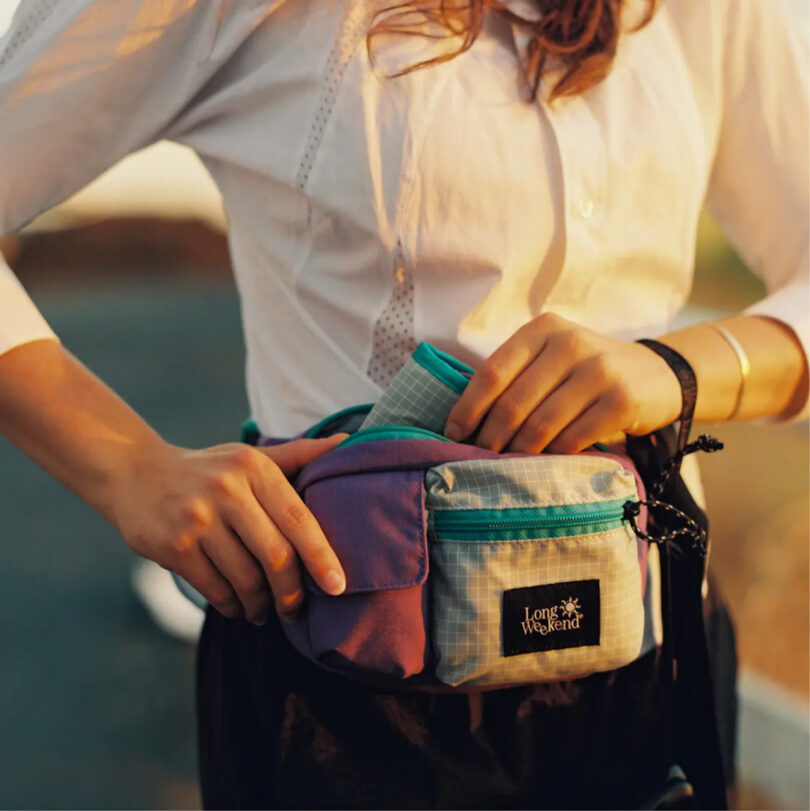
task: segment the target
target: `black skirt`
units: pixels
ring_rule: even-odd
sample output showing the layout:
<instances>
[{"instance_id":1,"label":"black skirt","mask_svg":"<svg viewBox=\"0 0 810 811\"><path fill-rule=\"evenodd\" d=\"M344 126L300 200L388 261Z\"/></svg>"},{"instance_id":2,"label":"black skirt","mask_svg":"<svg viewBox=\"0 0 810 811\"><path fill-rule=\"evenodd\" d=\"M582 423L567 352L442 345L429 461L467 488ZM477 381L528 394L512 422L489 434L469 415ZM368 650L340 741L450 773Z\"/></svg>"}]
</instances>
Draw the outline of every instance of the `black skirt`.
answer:
<instances>
[{"instance_id":1,"label":"black skirt","mask_svg":"<svg viewBox=\"0 0 810 811\"><path fill-rule=\"evenodd\" d=\"M197 680L199 767L204 808L642 808L664 783L668 764L665 715L666 693L658 677L657 651L620 670L564 683L535 685L471 694L389 693L364 686L325 671L303 659L288 643L276 618L260 628L241 620L227 620L209 607L198 651ZM713 671L721 683L717 687L726 774L732 774L735 705L734 700L735 653L730 623L723 607L715 607L707 616Z\"/></svg>"}]
</instances>

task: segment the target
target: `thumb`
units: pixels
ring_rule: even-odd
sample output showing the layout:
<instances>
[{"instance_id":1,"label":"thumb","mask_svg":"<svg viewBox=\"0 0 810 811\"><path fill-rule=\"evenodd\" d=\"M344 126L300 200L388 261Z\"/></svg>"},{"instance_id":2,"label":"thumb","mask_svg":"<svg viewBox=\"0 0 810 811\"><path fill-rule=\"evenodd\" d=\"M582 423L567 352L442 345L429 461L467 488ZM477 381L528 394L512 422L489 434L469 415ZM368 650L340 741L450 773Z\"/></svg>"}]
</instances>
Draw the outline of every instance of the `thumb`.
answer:
<instances>
[{"instance_id":1,"label":"thumb","mask_svg":"<svg viewBox=\"0 0 810 811\"><path fill-rule=\"evenodd\" d=\"M312 439L301 439L266 447L255 448L271 459L287 475L294 473L310 462L332 449L350 435L346 433L339 433L326 438Z\"/></svg>"}]
</instances>

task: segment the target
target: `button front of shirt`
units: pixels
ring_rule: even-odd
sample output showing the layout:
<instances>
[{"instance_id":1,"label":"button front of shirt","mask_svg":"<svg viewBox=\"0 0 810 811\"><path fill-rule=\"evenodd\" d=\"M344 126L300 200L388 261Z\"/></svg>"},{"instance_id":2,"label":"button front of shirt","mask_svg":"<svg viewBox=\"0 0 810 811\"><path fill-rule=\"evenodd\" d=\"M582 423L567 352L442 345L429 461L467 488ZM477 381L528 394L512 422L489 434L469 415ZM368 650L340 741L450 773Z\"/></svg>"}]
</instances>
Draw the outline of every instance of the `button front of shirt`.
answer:
<instances>
[{"instance_id":1,"label":"button front of shirt","mask_svg":"<svg viewBox=\"0 0 810 811\"><path fill-rule=\"evenodd\" d=\"M525 103L522 96L527 34L492 11L473 47L453 59L391 79L385 74L440 53L446 41L415 37L379 37L369 59L364 37L379 2L320 3L310 0L189 3L185 0L143 0L138 9L96 0L27 0L0 46L0 234L17 228L71 194L126 154L163 137L189 145L200 155L224 195L236 281L243 304L249 402L261 430L276 436L293 435L338 408L375 399L417 341L428 340L475 366L528 320L548 309L605 334L627 339L663 333L689 297L699 211L706 201L750 266L765 280L771 294L746 312L768 314L791 325L810 354L808 315L807 61L805 45L771 4L756 0L664 0L649 26L624 36L607 79L580 96ZM0 271L0 352L38 337L55 337L7 268Z\"/></svg>"},{"instance_id":2,"label":"button front of shirt","mask_svg":"<svg viewBox=\"0 0 810 811\"><path fill-rule=\"evenodd\" d=\"M576 207L578 216L583 219L588 219L593 214L594 206L593 199L581 197L577 201Z\"/></svg>"}]
</instances>

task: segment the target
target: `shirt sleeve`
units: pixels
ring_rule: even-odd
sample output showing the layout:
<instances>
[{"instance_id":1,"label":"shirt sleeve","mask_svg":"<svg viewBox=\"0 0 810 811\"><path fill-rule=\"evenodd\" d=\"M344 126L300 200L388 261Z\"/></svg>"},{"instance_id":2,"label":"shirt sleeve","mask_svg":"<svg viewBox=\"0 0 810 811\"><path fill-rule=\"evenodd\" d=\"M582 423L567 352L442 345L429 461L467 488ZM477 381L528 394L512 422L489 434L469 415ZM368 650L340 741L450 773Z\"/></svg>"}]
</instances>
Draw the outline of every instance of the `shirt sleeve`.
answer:
<instances>
[{"instance_id":1,"label":"shirt sleeve","mask_svg":"<svg viewBox=\"0 0 810 811\"><path fill-rule=\"evenodd\" d=\"M745 314L770 316L789 326L802 345L806 358L810 359L810 149L809 126L810 120L808 76L810 61L810 40L781 0L728 0L725 18L724 43L721 64L721 118L715 160L707 194L707 206L747 265L766 283L767 296L744 310ZM806 401L802 409L785 423L808 418L810 403Z\"/></svg>"},{"instance_id":2,"label":"shirt sleeve","mask_svg":"<svg viewBox=\"0 0 810 811\"><path fill-rule=\"evenodd\" d=\"M0 41L0 236L20 228L40 213L60 203L126 155L160 139L176 117L203 84L211 69L209 55L221 22L222 3L214 0L22 0L8 32ZM30 340L56 337L6 263L0 257L0 354Z\"/></svg>"}]
</instances>

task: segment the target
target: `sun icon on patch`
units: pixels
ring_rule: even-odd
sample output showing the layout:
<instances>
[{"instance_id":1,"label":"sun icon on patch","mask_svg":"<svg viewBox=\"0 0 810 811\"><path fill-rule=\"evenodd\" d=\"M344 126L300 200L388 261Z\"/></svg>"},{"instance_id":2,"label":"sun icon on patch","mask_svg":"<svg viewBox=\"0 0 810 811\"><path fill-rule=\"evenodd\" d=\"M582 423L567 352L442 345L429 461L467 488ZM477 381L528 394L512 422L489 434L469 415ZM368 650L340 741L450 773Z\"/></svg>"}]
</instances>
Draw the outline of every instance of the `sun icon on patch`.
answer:
<instances>
[{"instance_id":1,"label":"sun icon on patch","mask_svg":"<svg viewBox=\"0 0 810 811\"><path fill-rule=\"evenodd\" d=\"M561 607L564 614L569 618L582 618L581 608L578 598L570 597L561 601Z\"/></svg>"}]
</instances>

